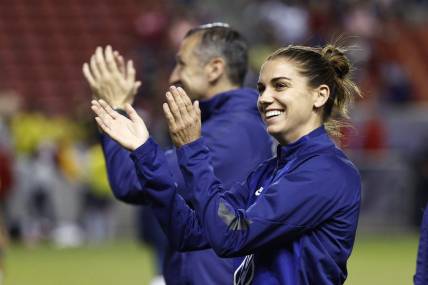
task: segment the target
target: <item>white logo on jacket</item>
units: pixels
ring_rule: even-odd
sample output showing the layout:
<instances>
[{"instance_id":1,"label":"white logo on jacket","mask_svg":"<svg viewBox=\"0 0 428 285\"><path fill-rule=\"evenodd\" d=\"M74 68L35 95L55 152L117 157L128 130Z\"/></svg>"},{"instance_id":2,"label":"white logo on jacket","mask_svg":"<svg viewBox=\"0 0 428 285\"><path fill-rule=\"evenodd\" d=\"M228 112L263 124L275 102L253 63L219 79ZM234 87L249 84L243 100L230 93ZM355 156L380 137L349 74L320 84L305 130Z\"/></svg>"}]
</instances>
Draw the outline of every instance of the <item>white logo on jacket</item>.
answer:
<instances>
[{"instance_id":1,"label":"white logo on jacket","mask_svg":"<svg viewBox=\"0 0 428 285\"><path fill-rule=\"evenodd\" d=\"M259 196L264 189L265 188L261 187L255 192L255 196Z\"/></svg>"}]
</instances>

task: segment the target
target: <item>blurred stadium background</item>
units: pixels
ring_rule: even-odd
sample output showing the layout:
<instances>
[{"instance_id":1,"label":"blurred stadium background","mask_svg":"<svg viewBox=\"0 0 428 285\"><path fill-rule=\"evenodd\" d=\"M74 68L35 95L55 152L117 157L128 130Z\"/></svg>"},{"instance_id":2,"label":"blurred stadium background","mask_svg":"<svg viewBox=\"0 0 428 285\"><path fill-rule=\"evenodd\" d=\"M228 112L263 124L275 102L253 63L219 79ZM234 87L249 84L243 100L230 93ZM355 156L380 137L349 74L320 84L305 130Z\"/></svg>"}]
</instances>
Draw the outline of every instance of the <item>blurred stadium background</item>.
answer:
<instances>
[{"instance_id":1,"label":"blurred stadium background","mask_svg":"<svg viewBox=\"0 0 428 285\"><path fill-rule=\"evenodd\" d=\"M135 104L149 123L153 135L165 147L169 145L161 105L178 44L187 30L198 24L221 21L230 23L245 35L251 46L251 68L246 85L255 86L258 70L266 55L277 48L291 43L318 45L339 37L352 48L349 53L355 66L355 78L363 90L364 98L358 100L352 114L354 128L347 129L341 143L360 169L363 182L363 199L358 237L349 268L349 284L411 284L415 266L419 223L428 197L428 27L428 0L394 0L283 1L275 0L156 0L37 0L0 0L0 196L3 222L10 235L5 259L6 284L147 284L155 272L153 253L150 248L136 241L135 208L113 201L106 178L101 151L97 143L97 131L89 109L90 92L82 75L81 68L97 47L109 44L136 63L138 77L143 83Z\"/></svg>"}]
</instances>

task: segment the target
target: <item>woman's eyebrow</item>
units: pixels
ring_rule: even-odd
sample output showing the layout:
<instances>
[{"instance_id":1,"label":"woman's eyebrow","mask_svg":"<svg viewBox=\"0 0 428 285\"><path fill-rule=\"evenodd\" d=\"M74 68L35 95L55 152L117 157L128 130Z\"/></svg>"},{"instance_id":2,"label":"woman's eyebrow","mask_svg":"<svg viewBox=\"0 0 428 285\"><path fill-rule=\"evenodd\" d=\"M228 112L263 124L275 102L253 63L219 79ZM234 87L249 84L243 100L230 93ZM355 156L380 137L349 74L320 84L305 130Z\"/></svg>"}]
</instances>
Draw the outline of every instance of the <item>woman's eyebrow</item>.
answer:
<instances>
[{"instance_id":1,"label":"woman's eyebrow","mask_svg":"<svg viewBox=\"0 0 428 285\"><path fill-rule=\"evenodd\" d=\"M272 83L280 80L284 80L291 81L291 79L287 77L283 76L279 77L276 77L271 79L271 81Z\"/></svg>"}]
</instances>

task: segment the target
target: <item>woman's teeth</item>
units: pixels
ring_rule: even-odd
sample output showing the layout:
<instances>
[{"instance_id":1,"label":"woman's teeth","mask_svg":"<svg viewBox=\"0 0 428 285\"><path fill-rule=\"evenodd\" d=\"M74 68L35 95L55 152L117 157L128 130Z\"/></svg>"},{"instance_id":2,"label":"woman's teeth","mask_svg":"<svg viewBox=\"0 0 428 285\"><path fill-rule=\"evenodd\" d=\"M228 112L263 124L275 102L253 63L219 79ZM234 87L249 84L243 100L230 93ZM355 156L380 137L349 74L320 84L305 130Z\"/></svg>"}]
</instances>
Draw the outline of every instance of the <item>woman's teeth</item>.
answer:
<instances>
[{"instance_id":1,"label":"woman's teeth","mask_svg":"<svg viewBox=\"0 0 428 285\"><path fill-rule=\"evenodd\" d=\"M275 110L270 110L272 111L268 111L265 113L265 117L268 118L270 118L276 116L277 116L283 113L283 111Z\"/></svg>"}]
</instances>

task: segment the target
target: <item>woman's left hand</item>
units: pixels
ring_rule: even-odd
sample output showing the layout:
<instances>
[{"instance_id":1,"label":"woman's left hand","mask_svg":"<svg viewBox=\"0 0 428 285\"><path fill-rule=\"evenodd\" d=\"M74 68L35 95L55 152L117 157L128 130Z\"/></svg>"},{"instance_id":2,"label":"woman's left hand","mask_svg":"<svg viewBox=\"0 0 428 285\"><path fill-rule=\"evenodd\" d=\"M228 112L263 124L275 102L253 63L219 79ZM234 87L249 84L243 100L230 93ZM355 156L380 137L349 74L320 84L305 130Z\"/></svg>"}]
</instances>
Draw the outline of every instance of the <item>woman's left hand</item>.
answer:
<instances>
[{"instance_id":1,"label":"woman's left hand","mask_svg":"<svg viewBox=\"0 0 428 285\"><path fill-rule=\"evenodd\" d=\"M168 123L170 135L173 142L176 147L181 147L181 146L192 142L201 137L201 112L199 108L199 102L195 101L193 104L185 92L181 87L176 88L173 85L166 94L167 103L163 103L163 109Z\"/></svg>"}]
</instances>

